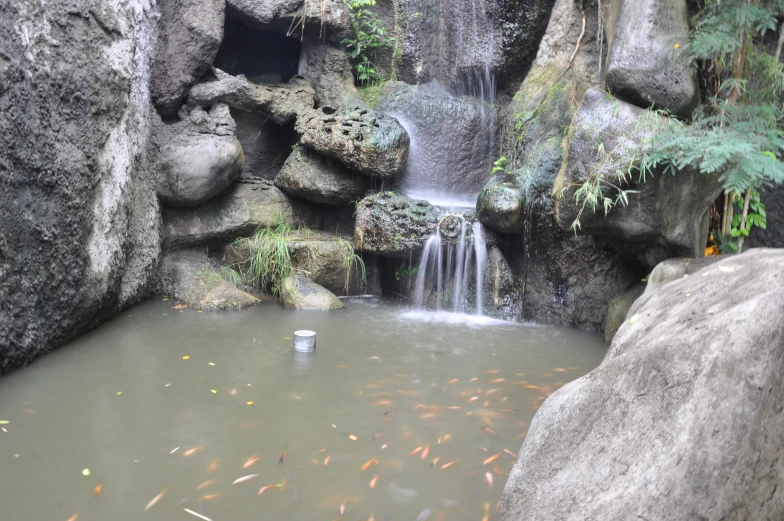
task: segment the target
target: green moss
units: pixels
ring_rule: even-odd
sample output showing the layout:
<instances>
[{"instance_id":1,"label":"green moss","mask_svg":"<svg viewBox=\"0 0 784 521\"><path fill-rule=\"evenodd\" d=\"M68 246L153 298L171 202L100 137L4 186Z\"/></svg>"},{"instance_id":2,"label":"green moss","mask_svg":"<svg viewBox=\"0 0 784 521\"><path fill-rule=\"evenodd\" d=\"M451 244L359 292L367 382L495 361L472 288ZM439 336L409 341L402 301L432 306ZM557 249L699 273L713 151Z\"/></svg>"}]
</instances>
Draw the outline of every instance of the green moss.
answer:
<instances>
[{"instance_id":1,"label":"green moss","mask_svg":"<svg viewBox=\"0 0 784 521\"><path fill-rule=\"evenodd\" d=\"M386 83L381 83L377 85L369 85L358 89L358 93L365 103L370 107L375 109L377 104L377 98L380 93L384 87Z\"/></svg>"}]
</instances>

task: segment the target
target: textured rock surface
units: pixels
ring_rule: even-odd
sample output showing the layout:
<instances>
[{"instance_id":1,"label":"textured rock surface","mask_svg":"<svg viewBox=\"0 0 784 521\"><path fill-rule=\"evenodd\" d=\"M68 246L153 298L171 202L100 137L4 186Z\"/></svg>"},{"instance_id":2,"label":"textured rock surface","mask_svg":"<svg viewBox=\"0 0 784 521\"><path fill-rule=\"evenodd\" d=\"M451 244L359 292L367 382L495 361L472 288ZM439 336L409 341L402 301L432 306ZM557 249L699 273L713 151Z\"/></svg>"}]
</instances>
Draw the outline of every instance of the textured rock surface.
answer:
<instances>
[{"instance_id":1,"label":"textured rock surface","mask_svg":"<svg viewBox=\"0 0 784 521\"><path fill-rule=\"evenodd\" d=\"M207 249L194 248L175 251L167 253L161 261L161 291L166 295L172 296L196 309L214 310L237 309L249 306L259 302L257 298L237 288L221 277L208 258Z\"/></svg>"},{"instance_id":2,"label":"textured rock surface","mask_svg":"<svg viewBox=\"0 0 784 521\"><path fill-rule=\"evenodd\" d=\"M390 177L402 171L408 158L409 137L405 130L395 119L370 109L357 106L338 109L326 107L317 110L313 109L315 92L304 77L296 76L287 84L282 86L254 85L243 78L231 76L215 68L216 79L198 84L190 91L189 104L197 106L209 106L217 102L224 102L236 109L267 114L279 125L293 123L301 143L326 156L335 158L353 170L375 177Z\"/></svg>"},{"instance_id":3,"label":"textured rock surface","mask_svg":"<svg viewBox=\"0 0 784 521\"><path fill-rule=\"evenodd\" d=\"M710 207L721 191L715 176L702 175L693 170L684 170L674 176L660 172L642 183L633 178L627 188L639 191L630 195L628 206L614 208L606 217L600 207L594 214L588 206L580 217L580 232L604 236L623 252L650 267L667 258L675 256L701 256L707 237L707 218ZM645 151L645 138L667 127L666 118L636 107L595 90L588 90L572 122L565 159L554 188L557 194L556 215L561 228L568 231L577 217L579 210L574 201L575 187L586 180L589 175L599 175L608 182L616 183L616 170L626 171ZM600 142L604 148L604 153L597 153Z\"/></svg>"},{"instance_id":4,"label":"textured rock surface","mask_svg":"<svg viewBox=\"0 0 784 521\"><path fill-rule=\"evenodd\" d=\"M646 284L641 282L637 284L612 300L610 302L604 324L604 334L605 342L609 344L624 321L629 310L637 299L645 292Z\"/></svg>"},{"instance_id":5,"label":"textured rock surface","mask_svg":"<svg viewBox=\"0 0 784 521\"><path fill-rule=\"evenodd\" d=\"M283 280L281 284L280 294L284 307L298 309L309 310L326 311L344 309L345 305L332 293L326 289L312 281L300 276L290 276Z\"/></svg>"},{"instance_id":6,"label":"textured rock surface","mask_svg":"<svg viewBox=\"0 0 784 521\"><path fill-rule=\"evenodd\" d=\"M147 295L147 289L159 259L159 211L155 191L155 176L148 163L146 145L151 123L151 106L149 98L150 65L157 33L152 5L143 0L127 1L103 0L87 3L18 0L0 3L0 216L0 373L16 368L103 321Z\"/></svg>"},{"instance_id":7,"label":"textured rock surface","mask_svg":"<svg viewBox=\"0 0 784 521\"><path fill-rule=\"evenodd\" d=\"M242 110L232 109L231 114L236 123L236 129L235 134L241 145L245 158L245 162L242 174L243 179L260 179L273 180L280 170L291 151L292 147L298 140L297 134L290 127L283 127L273 122L264 114L247 112Z\"/></svg>"},{"instance_id":8,"label":"textured rock surface","mask_svg":"<svg viewBox=\"0 0 784 521\"><path fill-rule=\"evenodd\" d=\"M518 320L522 312L522 301L519 287L510 267L499 248L492 245L488 250L487 262L483 278L483 310L486 315L507 320Z\"/></svg>"},{"instance_id":9,"label":"textured rock surface","mask_svg":"<svg viewBox=\"0 0 784 521\"><path fill-rule=\"evenodd\" d=\"M163 216L163 241L165 249L170 249L196 245L213 244L231 241L236 237L251 235L258 227L273 227L283 223L294 225L305 224L306 212L296 201L292 201L278 189L269 183L236 183L223 193L200 207L191 209L165 208Z\"/></svg>"},{"instance_id":10,"label":"textured rock surface","mask_svg":"<svg viewBox=\"0 0 784 521\"><path fill-rule=\"evenodd\" d=\"M300 74L310 79L315 92L315 100L318 107L327 106L336 107L362 105L362 100L354 86L354 78L349 61L344 51L326 44L305 42L303 46L300 64Z\"/></svg>"},{"instance_id":11,"label":"textured rock surface","mask_svg":"<svg viewBox=\"0 0 784 521\"><path fill-rule=\"evenodd\" d=\"M313 41L325 39L333 43L338 43L350 34L349 9L339 0L320 0L316 2L309 0L227 0L227 17L258 29L275 31L289 35L302 35L303 28L300 22L305 21L304 36Z\"/></svg>"},{"instance_id":12,"label":"textured rock surface","mask_svg":"<svg viewBox=\"0 0 784 521\"><path fill-rule=\"evenodd\" d=\"M784 250L752 251L722 260L685 279L672 282L639 299L629 312L636 320L623 323L600 367L561 388L546 400L534 418L503 494L500 520L628 521L633 519L660 520L775 520L784 516L784 449L779 434L784 428L782 409L784 368L784 279L781 269L784 259Z\"/></svg>"},{"instance_id":13,"label":"textured rock surface","mask_svg":"<svg viewBox=\"0 0 784 521\"><path fill-rule=\"evenodd\" d=\"M244 154L239 142L234 136L235 124L225 104L215 104L208 112L198 107L194 108L185 120L171 125L159 125L155 134L156 154L156 166L158 170L157 195L165 203L172 206L192 207L199 205L223 191L241 174L244 166Z\"/></svg>"},{"instance_id":14,"label":"textured rock surface","mask_svg":"<svg viewBox=\"0 0 784 521\"><path fill-rule=\"evenodd\" d=\"M376 98L375 106L380 110L400 120L410 134L411 146L407 168L400 181L404 191L448 193L453 196L464 194L475 195L481 187L489 167L489 136L486 131L492 120L492 109L482 108L481 101L469 96L452 96L441 84L408 85L402 82L387 82Z\"/></svg>"},{"instance_id":15,"label":"textured rock surface","mask_svg":"<svg viewBox=\"0 0 784 521\"><path fill-rule=\"evenodd\" d=\"M151 90L153 101L160 112L164 114L175 114L180 107L189 89L212 64L217 54L224 32L224 22L225 0L169 0L160 3L161 15L158 24L160 28L160 36L153 66Z\"/></svg>"},{"instance_id":16,"label":"textured rock surface","mask_svg":"<svg viewBox=\"0 0 784 521\"><path fill-rule=\"evenodd\" d=\"M404 256L413 251L421 250L428 237L433 234L439 220L439 210L426 201L414 200L398 193L384 192L363 198L357 205L354 238L354 244L360 251L392 256Z\"/></svg>"},{"instance_id":17,"label":"textured rock surface","mask_svg":"<svg viewBox=\"0 0 784 521\"><path fill-rule=\"evenodd\" d=\"M658 264L650 274L645 289L645 293L652 293L668 283L687 277L692 274L727 257L725 256L711 256L707 257L687 258L679 258L669 259Z\"/></svg>"},{"instance_id":18,"label":"textured rock surface","mask_svg":"<svg viewBox=\"0 0 784 521\"><path fill-rule=\"evenodd\" d=\"M769 188L760 189L761 199L766 206L767 229L763 229L754 227L743 248L752 247L767 247L784 248L784 184Z\"/></svg>"},{"instance_id":19,"label":"textured rock surface","mask_svg":"<svg viewBox=\"0 0 784 521\"><path fill-rule=\"evenodd\" d=\"M676 47L684 48L688 42L688 16L686 0L614 0L610 8L608 23L608 39L609 47L606 77L607 86L618 98L643 107L652 106L688 118L699 102L699 90L696 76L686 55Z\"/></svg>"},{"instance_id":20,"label":"textured rock surface","mask_svg":"<svg viewBox=\"0 0 784 521\"><path fill-rule=\"evenodd\" d=\"M362 198L370 187L370 179L363 175L352 172L336 160L322 157L304 146L298 145L291 153L274 181L276 186L287 193L317 203L324 203L336 205L347 204Z\"/></svg>"}]
</instances>

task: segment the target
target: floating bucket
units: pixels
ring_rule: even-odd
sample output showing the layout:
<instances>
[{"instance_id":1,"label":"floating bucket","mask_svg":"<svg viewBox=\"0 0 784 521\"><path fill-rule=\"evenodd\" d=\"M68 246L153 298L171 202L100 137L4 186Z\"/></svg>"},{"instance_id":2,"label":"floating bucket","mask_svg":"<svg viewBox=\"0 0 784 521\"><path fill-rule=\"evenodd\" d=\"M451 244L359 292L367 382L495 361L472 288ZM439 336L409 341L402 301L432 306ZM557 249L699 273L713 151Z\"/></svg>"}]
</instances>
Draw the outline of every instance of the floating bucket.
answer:
<instances>
[{"instance_id":1,"label":"floating bucket","mask_svg":"<svg viewBox=\"0 0 784 521\"><path fill-rule=\"evenodd\" d=\"M314 331L306 330L299 330L294 332L293 342L295 351L302 352L314 352L316 345L316 334Z\"/></svg>"}]
</instances>

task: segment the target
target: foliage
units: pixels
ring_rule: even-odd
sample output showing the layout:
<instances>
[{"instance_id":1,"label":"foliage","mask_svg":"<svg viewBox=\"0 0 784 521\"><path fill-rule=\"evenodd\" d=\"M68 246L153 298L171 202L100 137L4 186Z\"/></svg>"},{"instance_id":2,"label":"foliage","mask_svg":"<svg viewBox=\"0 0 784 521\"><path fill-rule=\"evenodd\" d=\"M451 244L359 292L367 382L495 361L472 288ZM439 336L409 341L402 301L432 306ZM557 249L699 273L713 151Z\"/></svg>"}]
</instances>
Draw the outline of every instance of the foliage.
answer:
<instances>
[{"instance_id":1,"label":"foliage","mask_svg":"<svg viewBox=\"0 0 784 521\"><path fill-rule=\"evenodd\" d=\"M383 81L375 84L371 84L358 89L358 92L360 96L367 105L372 108L376 108L376 104L377 98L383 89L384 85Z\"/></svg>"},{"instance_id":2,"label":"foliage","mask_svg":"<svg viewBox=\"0 0 784 521\"><path fill-rule=\"evenodd\" d=\"M499 159L494 162L492 167L491 174L494 174L500 172L505 172L507 165L507 160L505 156L501 156Z\"/></svg>"},{"instance_id":3,"label":"foliage","mask_svg":"<svg viewBox=\"0 0 784 521\"><path fill-rule=\"evenodd\" d=\"M288 248L288 241L295 229L284 223L274 228L261 228L251 237L235 239L235 248L246 256L227 267L238 273L244 283L264 291L268 290L273 294L278 294L281 282L292 273L293 269L292 263Z\"/></svg>"},{"instance_id":4,"label":"foliage","mask_svg":"<svg viewBox=\"0 0 784 521\"><path fill-rule=\"evenodd\" d=\"M343 39L341 43L345 45L348 51L348 55L353 64L356 81L363 85L378 85L384 81L375 63L377 49L391 46L394 39L387 36L387 30L374 12L368 9L376 4L376 0L342 0L343 4L350 10L350 20L353 36Z\"/></svg>"},{"instance_id":5,"label":"foliage","mask_svg":"<svg viewBox=\"0 0 784 521\"><path fill-rule=\"evenodd\" d=\"M344 283L344 289L347 296L349 292L352 274L355 270L359 270L361 280L363 284L366 282L366 268L363 260L355 251L353 243L340 238L339 237L336 241L343 264L345 282Z\"/></svg>"}]
</instances>

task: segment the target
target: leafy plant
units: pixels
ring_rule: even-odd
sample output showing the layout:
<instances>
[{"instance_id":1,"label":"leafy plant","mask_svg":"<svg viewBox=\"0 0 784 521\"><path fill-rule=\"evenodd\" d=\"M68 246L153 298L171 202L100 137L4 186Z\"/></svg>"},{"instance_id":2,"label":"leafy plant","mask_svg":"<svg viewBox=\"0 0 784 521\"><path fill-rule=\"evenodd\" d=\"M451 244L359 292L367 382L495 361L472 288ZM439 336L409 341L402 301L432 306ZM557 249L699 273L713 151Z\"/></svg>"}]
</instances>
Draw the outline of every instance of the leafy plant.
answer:
<instances>
[{"instance_id":1,"label":"leafy plant","mask_svg":"<svg viewBox=\"0 0 784 521\"><path fill-rule=\"evenodd\" d=\"M507 165L507 160L505 156L502 156L494 162L492 167L491 174L494 174L500 172L505 172Z\"/></svg>"},{"instance_id":2,"label":"leafy plant","mask_svg":"<svg viewBox=\"0 0 784 521\"><path fill-rule=\"evenodd\" d=\"M261 228L251 237L235 239L235 248L243 254L243 258L227 266L238 274L244 283L261 290L268 290L273 294L278 294L281 282L292 273L293 268L288 246L288 241L295 229L284 223L274 228Z\"/></svg>"},{"instance_id":3,"label":"leafy plant","mask_svg":"<svg viewBox=\"0 0 784 521\"><path fill-rule=\"evenodd\" d=\"M349 292L352 273L359 269L360 279L363 284L366 282L366 268L363 260L355 251L353 243L340 238L336 240L343 263L345 279L344 289L347 296Z\"/></svg>"},{"instance_id":4,"label":"leafy plant","mask_svg":"<svg viewBox=\"0 0 784 521\"><path fill-rule=\"evenodd\" d=\"M405 264L401 264L396 268L395 275L396 280L399 281L404 278L411 277L418 273L418 267L414 266L410 266Z\"/></svg>"},{"instance_id":5,"label":"leafy plant","mask_svg":"<svg viewBox=\"0 0 784 521\"><path fill-rule=\"evenodd\" d=\"M386 29L374 12L368 8L376 5L376 0L342 0L343 4L350 10L350 23L353 35L342 40L348 51L348 55L353 64L356 81L363 85L377 85L383 82L383 77L379 72L375 63L377 49L385 47L391 47L394 38L388 37Z\"/></svg>"}]
</instances>

